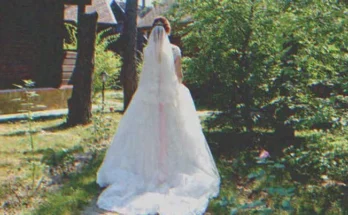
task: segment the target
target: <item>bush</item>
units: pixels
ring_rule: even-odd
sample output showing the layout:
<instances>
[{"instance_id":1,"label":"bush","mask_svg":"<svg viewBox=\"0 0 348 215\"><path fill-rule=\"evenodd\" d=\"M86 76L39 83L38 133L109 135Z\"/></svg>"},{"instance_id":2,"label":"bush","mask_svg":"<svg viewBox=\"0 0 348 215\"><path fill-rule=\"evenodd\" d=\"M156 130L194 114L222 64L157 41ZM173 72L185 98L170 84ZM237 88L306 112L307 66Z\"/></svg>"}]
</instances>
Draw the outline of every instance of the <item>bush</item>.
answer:
<instances>
[{"instance_id":1,"label":"bush","mask_svg":"<svg viewBox=\"0 0 348 215\"><path fill-rule=\"evenodd\" d=\"M219 1L210 1L206 0L194 1L180 0L172 12L172 19L176 21L189 14L194 21L180 31L188 58L184 60L187 75L185 82L193 91L194 96L199 100L199 104L203 104L212 109L217 109L223 112L221 120L236 126L233 119L239 115L237 126L250 131L257 125L267 125L279 131L290 130L296 128L308 128L319 122L324 121L338 125L335 121L337 115L343 115L342 109L337 109L332 102L328 102L324 99L333 101L340 96L346 96L345 86L348 50L347 45L348 37L345 32L348 27L346 19L346 6L343 2L323 1L231 1L227 0ZM324 92L328 98L323 99L323 95L318 94L312 87L321 84L329 87L330 93ZM331 112L325 116L319 116L319 112L324 109Z\"/></svg>"},{"instance_id":2,"label":"bush","mask_svg":"<svg viewBox=\"0 0 348 215\"><path fill-rule=\"evenodd\" d=\"M108 28L99 32L96 37L95 58L95 71L93 75L92 97L102 90L102 83L101 76L102 72L106 72L108 74L108 78L105 84L106 89L121 89L120 79L121 59L117 54L112 51L108 50L109 44L116 42L119 36L111 33L112 28ZM76 49L77 41L77 27L69 23L65 23L66 28L68 36L64 41L64 49Z\"/></svg>"},{"instance_id":3,"label":"bush","mask_svg":"<svg viewBox=\"0 0 348 215\"><path fill-rule=\"evenodd\" d=\"M107 49L110 44L116 42L120 35L112 35L106 36L111 29L107 29L98 33L96 41L95 69L95 72L93 78L93 91L94 95L102 90L102 83L101 76L102 72L106 72L108 74L108 78L105 85L106 89L121 89L120 79L121 61L120 57L113 52Z\"/></svg>"}]
</instances>

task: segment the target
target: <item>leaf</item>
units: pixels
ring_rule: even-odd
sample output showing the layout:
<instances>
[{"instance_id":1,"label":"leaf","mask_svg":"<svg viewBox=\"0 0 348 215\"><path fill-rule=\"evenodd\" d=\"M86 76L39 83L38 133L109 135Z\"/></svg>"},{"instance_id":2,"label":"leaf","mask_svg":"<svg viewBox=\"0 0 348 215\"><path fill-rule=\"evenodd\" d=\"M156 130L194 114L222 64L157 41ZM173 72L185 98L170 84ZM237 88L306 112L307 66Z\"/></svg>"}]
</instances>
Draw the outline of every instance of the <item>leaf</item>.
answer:
<instances>
[{"instance_id":1,"label":"leaf","mask_svg":"<svg viewBox=\"0 0 348 215\"><path fill-rule=\"evenodd\" d=\"M43 109L47 108L47 106L45 105L35 105L36 108Z\"/></svg>"},{"instance_id":2,"label":"leaf","mask_svg":"<svg viewBox=\"0 0 348 215\"><path fill-rule=\"evenodd\" d=\"M329 180L328 176L326 175L321 175L321 179L325 180Z\"/></svg>"},{"instance_id":3,"label":"leaf","mask_svg":"<svg viewBox=\"0 0 348 215\"><path fill-rule=\"evenodd\" d=\"M228 201L227 197L223 197L219 202L220 206L224 207L227 206L229 201Z\"/></svg>"},{"instance_id":4,"label":"leaf","mask_svg":"<svg viewBox=\"0 0 348 215\"><path fill-rule=\"evenodd\" d=\"M292 209L290 200L283 200L281 204L282 208L286 210L291 210Z\"/></svg>"},{"instance_id":5,"label":"leaf","mask_svg":"<svg viewBox=\"0 0 348 215\"><path fill-rule=\"evenodd\" d=\"M285 165L277 163L273 165L275 166L273 167L280 169L286 168L285 167Z\"/></svg>"},{"instance_id":6,"label":"leaf","mask_svg":"<svg viewBox=\"0 0 348 215\"><path fill-rule=\"evenodd\" d=\"M34 86L35 84L36 83L31 80L23 80L23 81L25 85L25 86L29 88Z\"/></svg>"},{"instance_id":7,"label":"leaf","mask_svg":"<svg viewBox=\"0 0 348 215\"><path fill-rule=\"evenodd\" d=\"M15 84L12 85L20 89L23 89L23 86Z\"/></svg>"},{"instance_id":8,"label":"leaf","mask_svg":"<svg viewBox=\"0 0 348 215\"><path fill-rule=\"evenodd\" d=\"M20 105L24 107L28 107L33 106L33 103L21 103Z\"/></svg>"},{"instance_id":9,"label":"leaf","mask_svg":"<svg viewBox=\"0 0 348 215\"><path fill-rule=\"evenodd\" d=\"M22 101L22 99L20 98L14 98L16 99L11 99L11 101L16 102Z\"/></svg>"},{"instance_id":10,"label":"leaf","mask_svg":"<svg viewBox=\"0 0 348 215\"><path fill-rule=\"evenodd\" d=\"M273 187L266 189L267 192L272 195L289 196L291 196L295 193L293 193L295 189L296 188L290 188L276 187Z\"/></svg>"},{"instance_id":11,"label":"leaf","mask_svg":"<svg viewBox=\"0 0 348 215\"><path fill-rule=\"evenodd\" d=\"M270 208L264 208L256 210L259 212L263 212L260 214L265 215L269 215L274 214L272 209Z\"/></svg>"},{"instance_id":12,"label":"leaf","mask_svg":"<svg viewBox=\"0 0 348 215\"><path fill-rule=\"evenodd\" d=\"M262 170L258 170L260 171L250 173L247 177L248 179L252 179L256 178L257 179L265 175L266 172L265 171L261 169Z\"/></svg>"},{"instance_id":13,"label":"leaf","mask_svg":"<svg viewBox=\"0 0 348 215\"><path fill-rule=\"evenodd\" d=\"M37 97L40 95L38 94L34 91L29 91L31 92L27 92L27 95L30 97Z\"/></svg>"},{"instance_id":14,"label":"leaf","mask_svg":"<svg viewBox=\"0 0 348 215\"><path fill-rule=\"evenodd\" d=\"M242 209L253 208L261 206L264 206L265 204L264 202L260 200L257 200L250 203L246 204L245 204L241 206Z\"/></svg>"},{"instance_id":15,"label":"leaf","mask_svg":"<svg viewBox=\"0 0 348 215\"><path fill-rule=\"evenodd\" d=\"M237 215L238 211L238 209L237 208L233 208L232 210L231 208L230 215Z\"/></svg>"}]
</instances>

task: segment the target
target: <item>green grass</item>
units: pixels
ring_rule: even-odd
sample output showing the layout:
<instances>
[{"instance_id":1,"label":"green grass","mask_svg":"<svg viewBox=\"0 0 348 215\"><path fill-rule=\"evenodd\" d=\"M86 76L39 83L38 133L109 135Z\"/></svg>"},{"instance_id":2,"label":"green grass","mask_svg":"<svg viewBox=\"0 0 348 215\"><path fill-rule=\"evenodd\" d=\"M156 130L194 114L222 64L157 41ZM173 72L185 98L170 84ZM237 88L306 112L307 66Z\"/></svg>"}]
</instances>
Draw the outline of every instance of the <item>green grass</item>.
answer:
<instances>
[{"instance_id":1,"label":"green grass","mask_svg":"<svg viewBox=\"0 0 348 215\"><path fill-rule=\"evenodd\" d=\"M307 215L318 214L342 215L348 213L347 179L348 165L348 129L341 131L325 132L310 130L295 132L300 144L284 148L282 155L273 155L265 160L258 159L259 152L258 147L240 147L248 144L248 139L236 134L231 135L226 133L224 137L231 136L227 141L231 150L227 153L222 153L218 161L218 166L222 179L221 192L219 197L210 202L209 211L213 214L303 214ZM223 143L222 135L212 135L208 133L211 142L217 141ZM272 141L264 139L263 141ZM225 150L226 146L221 148Z\"/></svg>"},{"instance_id":2,"label":"green grass","mask_svg":"<svg viewBox=\"0 0 348 215\"><path fill-rule=\"evenodd\" d=\"M35 150L33 156L31 153L29 137L27 133L27 124L20 122L0 124L0 179L1 183L0 192L0 199L6 206L0 208L0 213L21 214L31 210L36 207L40 203L45 202L52 190L59 189L60 185L49 185L50 178L49 169L57 169L57 165L64 167L64 163L52 164L53 166L40 162L46 154L50 160L52 155L60 156L63 154L66 159L57 162L67 162L70 155L64 155L65 152L72 154L90 150L92 145L98 145L95 141L93 129L93 124L68 128L61 125L65 122L65 117L57 119L33 122L33 137ZM119 113L110 113L105 115L110 123L110 129L106 132L113 133L121 116ZM35 188L43 177L43 181L40 185L37 195L31 196L26 194L33 192L32 188L27 188L32 185L32 172L33 160L36 164L35 179ZM67 175L63 177L63 184L68 183L74 184L87 183L85 179L80 179L76 176ZM93 171L90 180L91 183L96 179ZM67 192L64 186L62 191ZM83 190L88 187L84 185ZM67 197L73 194L68 194Z\"/></svg>"},{"instance_id":3,"label":"green grass","mask_svg":"<svg viewBox=\"0 0 348 215\"><path fill-rule=\"evenodd\" d=\"M64 185L59 191L53 194L48 195L46 201L30 214L39 214L37 215L46 214L54 215L75 214L79 214L85 205L86 205L90 202L92 198L96 196L100 189L99 188L95 181L97 171L102 161L103 153L96 156L88 166L86 166L82 172L78 174L72 174L69 179L69 182Z\"/></svg>"},{"instance_id":4,"label":"green grass","mask_svg":"<svg viewBox=\"0 0 348 215\"><path fill-rule=\"evenodd\" d=\"M239 150L237 146L230 146L238 150L233 153L225 154L221 154L216 160L222 179L221 189L219 197L211 201L208 210L211 214L230 214L232 210L238 211L234 214L331 214L335 215L343 214L346 210L339 186L326 187L322 185L323 181L318 178L318 174L313 173L311 181L303 182L292 176L291 169L297 165L289 167L289 161L284 160L286 155L276 158L271 158L263 164L257 164L257 157L259 152L257 148L251 148ZM99 195L100 191L95 182L95 174L103 157L103 153L97 155L95 161L81 174L76 176L57 193L49 196L45 204L39 207L34 214L44 214L49 212L52 214L80 214L84 206ZM298 132L298 138L304 138L302 145L315 145L324 140L332 138L332 142L327 145L333 144L345 148L346 142L342 136L348 137L347 132L339 133L326 133L311 131ZM234 138L234 144L244 144L248 140L244 137ZM218 137L206 132L207 137L212 141ZM321 146L323 150L331 150L330 146L326 149ZM317 137L316 142L310 142ZM342 151L343 154L348 151ZM335 138L338 134L339 138Z\"/></svg>"},{"instance_id":5,"label":"green grass","mask_svg":"<svg viewBox=\"0 0 348 215\"><path fill-rule=\"evenodd\" d=\"M282 153L277 155L271 153L271 157L260 162L258 157L261 145L270 151L274 145L272 137L268 130L259 129L257 134L237 133L226 130L211 130L205 133L214 155L222 178L221 188L219 197L211 201L208 210L212 214L324 214L344 214L348 211L347 190L342 184L348 184L346 172L348 172L348 128L341 131L324 132L313 130L296 131L296 144L283 148ZM42 187L35 198L26 199L23 197L21 206L15 205L0 212L5 212L19 214L80 214L84 207L99 195L100 189L95 182L96 172L103 158L107 144L99 145L94 138L93 129L93 124L71 128L65 128L60 126L65 120L65 118L34 122L35 158L39 161L48 151L52 150L58 155L63 152L72 153L76 150L90 150L92 145L97 149L91 162L78 173L73 172L65 176L61 185ZM30 152L29 138L25 133L27 128L25 123L18 123L0 124L0 176L4 186L0 187L0 199L8 201L9 196L15 202L16 198L12 191L13 187L30 185L31 173L28 161L31 157ZM117 113L110 113L106 115L111 123L107 133L113 134L121 115ZM43 176L47 177L46 169L53 166L41 166L36 176L37 181ZM117 99L117 94L107 93L108 100Z\"/></svg>"}]
</instances>

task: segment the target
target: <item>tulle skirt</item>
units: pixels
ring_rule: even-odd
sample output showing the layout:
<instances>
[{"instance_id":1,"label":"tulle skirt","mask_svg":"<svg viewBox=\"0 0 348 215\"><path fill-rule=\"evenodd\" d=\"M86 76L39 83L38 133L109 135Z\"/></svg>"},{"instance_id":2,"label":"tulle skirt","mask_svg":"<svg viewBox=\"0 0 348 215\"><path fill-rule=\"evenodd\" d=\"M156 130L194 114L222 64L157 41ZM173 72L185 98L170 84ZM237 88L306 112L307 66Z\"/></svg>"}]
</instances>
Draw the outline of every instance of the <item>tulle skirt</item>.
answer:
<instances>
[{"instance_id":1,"label":"tulle skirt","mask_svg":"<svg viewBox=\"0 0 348 215\"><path fill-rule=\"evenodd\" d=\"M214 161L201 128L200 122L190 92L184 85L180 85L177 102L169 103L158 103L145 100L150 95L144 95L139 89L135 94L128 108L120 122L117 131L107 152L103 162L97 174L97 183L102 187L106 187L99 197L97 203L98 207L106 210L128 215L132 214L141 215L150 214L173 215L204 214L210 198L217 196L219 192L220 178Z\"/></svg>"}]
</instances>

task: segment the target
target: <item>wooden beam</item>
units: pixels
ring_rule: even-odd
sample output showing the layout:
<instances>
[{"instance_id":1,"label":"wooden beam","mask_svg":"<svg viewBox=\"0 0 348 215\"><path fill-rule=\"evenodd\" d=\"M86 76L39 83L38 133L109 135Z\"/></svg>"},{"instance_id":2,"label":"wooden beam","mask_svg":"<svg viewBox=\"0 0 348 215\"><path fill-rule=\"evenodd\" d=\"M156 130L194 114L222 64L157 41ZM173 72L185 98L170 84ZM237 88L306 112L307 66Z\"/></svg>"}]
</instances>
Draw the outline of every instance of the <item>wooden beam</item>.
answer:
<instances>
[{"instance_id":1,"label":"wooden beam","mask_svg":"<svg viewBox=\"0 0 348 215\"><path fill-rule=\"evenodd\" d=\"M86 6L82 4L79 4L78 7L78 14L79 16L84 13L86 12Z\"/></svg>"},{"instance_id":2,"label":"wooden beam","mask_svg":"<svg viewBox=\"0 0 348 215\"><path fill-rule=\"evenodd\" d=\"M72 5L91 5L92 1L93 0L63 0L64 5L65 4Z\"/></svg>"}]
</instances>

